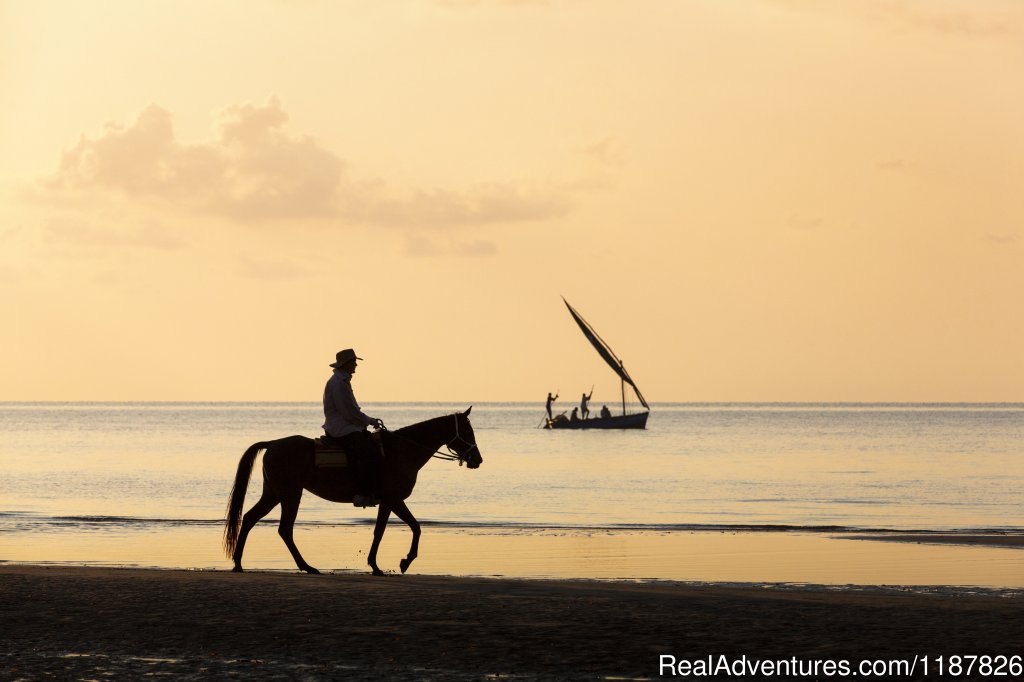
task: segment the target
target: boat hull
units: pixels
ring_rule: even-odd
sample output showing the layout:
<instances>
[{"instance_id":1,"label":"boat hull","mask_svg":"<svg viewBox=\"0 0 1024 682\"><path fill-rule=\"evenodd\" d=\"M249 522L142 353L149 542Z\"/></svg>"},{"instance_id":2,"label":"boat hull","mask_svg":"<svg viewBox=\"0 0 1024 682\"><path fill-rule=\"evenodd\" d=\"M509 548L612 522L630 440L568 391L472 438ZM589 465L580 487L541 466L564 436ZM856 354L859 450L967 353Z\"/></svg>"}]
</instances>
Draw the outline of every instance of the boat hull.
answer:
<instances>
[{"instance_id":1,"label":"boat hull","mask_svg":"<svg viewBox=\"0 0 1024 682\"><path fill-rule=\"evenodd\" d=\"M639 413L572 421L568 420L548 420L546 425L547 429L645 429L649 412L641 412Z\"/></svg>"}]
</instances>

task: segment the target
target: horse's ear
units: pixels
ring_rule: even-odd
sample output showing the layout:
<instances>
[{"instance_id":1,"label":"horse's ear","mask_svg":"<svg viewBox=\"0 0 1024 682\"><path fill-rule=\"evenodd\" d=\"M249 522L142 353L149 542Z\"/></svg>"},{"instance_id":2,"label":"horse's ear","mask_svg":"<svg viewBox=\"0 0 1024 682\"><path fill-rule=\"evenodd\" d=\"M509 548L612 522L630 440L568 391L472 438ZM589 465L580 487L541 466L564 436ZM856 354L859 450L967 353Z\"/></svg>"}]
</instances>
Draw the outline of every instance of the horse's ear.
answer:
<instances>
[{"instance_id":1,"label":"horse's ear","mask_svg":"<svg viewBox=\"0 0 1024 682\"><path fill-rule=\"evenodd\" d=\"M472 406L470 406L464 413L463 412L464 416L468 417L472 409Z\"/></svg>"}]
</instances>

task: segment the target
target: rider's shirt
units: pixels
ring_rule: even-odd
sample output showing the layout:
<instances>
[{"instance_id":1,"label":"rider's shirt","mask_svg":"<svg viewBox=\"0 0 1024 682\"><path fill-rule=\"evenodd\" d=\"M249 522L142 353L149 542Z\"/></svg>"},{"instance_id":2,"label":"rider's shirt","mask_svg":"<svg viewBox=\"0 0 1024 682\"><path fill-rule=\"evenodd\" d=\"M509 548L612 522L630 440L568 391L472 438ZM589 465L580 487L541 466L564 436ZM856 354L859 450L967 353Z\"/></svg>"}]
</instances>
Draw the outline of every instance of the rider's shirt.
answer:
<instances>
[{"instance_id":1,"label":"rider's shirt","mask_svg":"<svg viewBox=\"0 0 1024 682\"><path fill-rule=\"evenodd\" d=\"M323 427L327 435L338 438L363 430L377 421L363 413L356 401L351 385L352 375L340 369L335 369L326 384L323 397L325 420Z\"/></svg>"}]
</instances>

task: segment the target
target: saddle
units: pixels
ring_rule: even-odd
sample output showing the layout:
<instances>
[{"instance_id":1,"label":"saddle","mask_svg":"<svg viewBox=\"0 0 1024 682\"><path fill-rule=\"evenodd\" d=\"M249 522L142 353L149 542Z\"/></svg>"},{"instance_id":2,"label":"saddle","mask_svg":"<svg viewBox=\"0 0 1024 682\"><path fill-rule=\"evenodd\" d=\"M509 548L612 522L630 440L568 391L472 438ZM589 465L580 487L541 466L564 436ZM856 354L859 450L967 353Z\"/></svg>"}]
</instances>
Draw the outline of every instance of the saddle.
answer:
<instances>
[{"instance_id":1,"label":"saddle","mask_svg":"<svg viewBox=\"0 0 1024 682\"><path fill-rule=\"evenodd\" d=\"M347 468L350 464L350 454L337 444L322 437L315 437L314 442L315 466L327 468ZM382 457L384 453L383 445L380 432L370 433Z\"/></svg>"},{"instance_id":2,"label":"saddle","mask_svg":"<svg viewBox=\"0 0 1024 682\"><path fill-rule=\"evenodd\" d=\"M349 454L341 447L320 437L314 439L315 464L317 467L340 468L347 468L349 465Z\"/></svg>"}]
</instances>

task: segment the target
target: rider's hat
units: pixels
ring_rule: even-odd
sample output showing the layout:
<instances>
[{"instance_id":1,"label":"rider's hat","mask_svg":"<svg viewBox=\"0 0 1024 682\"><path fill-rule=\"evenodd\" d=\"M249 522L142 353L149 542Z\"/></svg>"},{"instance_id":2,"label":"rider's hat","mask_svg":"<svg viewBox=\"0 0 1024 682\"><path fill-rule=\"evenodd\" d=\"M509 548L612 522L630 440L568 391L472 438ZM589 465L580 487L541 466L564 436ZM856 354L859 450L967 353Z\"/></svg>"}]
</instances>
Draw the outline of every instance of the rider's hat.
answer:
<instances>
[{"instance_id":1,"label":"rider's hat","mask_svg":"<svg viewBox=\"0 0 1024 682\"><path fill-rule=\"evenodd\" d=\"M362 358L357 357L353 349L350 348L337 352L336 357L336 362L330 364L330 367L334 367L334 368L343 366L353 360L362 360Z\"/></svg>"}]
</instances>

